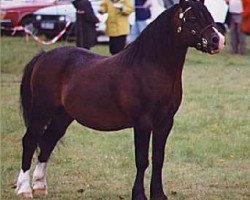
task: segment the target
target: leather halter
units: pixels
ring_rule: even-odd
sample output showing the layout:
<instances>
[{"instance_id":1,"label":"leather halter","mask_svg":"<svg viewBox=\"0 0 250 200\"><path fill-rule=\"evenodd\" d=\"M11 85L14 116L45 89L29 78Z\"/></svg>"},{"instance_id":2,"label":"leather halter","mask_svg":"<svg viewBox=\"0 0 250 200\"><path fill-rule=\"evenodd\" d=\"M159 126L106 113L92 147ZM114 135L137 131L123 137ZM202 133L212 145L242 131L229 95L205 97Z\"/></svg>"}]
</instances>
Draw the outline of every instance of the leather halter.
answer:
<instances>
[{"instance_id":1,"label":"leather halter","mask_svg":"<svg viewBox=\"0 0 250 200\"><path fill-rule=\"evenodd\" d=\"M213 23L211 24L210 24L205 27L199 32L198 33L195 29L191 28L191 31L192 35L197 36L199 40L196 45L196 48L200 50L201 50L207 47L208 42L203 36L204 32L208 29L213 27L214 25L214 23ZM185 15L188 11L192 9L193 8L189 7L184 11L179 13L179 19L181 19L182 23L180 24L182 25L177 28L177 32L178 34L182 32L182 27L183 25L186 21Z\"/></svg>"}]
</instances>

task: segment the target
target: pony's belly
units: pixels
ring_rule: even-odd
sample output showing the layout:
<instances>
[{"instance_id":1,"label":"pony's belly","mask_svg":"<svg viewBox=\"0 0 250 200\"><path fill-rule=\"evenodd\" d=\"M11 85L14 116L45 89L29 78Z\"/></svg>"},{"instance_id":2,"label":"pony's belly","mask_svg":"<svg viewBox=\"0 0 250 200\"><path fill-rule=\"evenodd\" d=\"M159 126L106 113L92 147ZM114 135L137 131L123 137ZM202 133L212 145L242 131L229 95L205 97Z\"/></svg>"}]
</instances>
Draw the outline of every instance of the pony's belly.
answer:
<instances>
[{"instance_id":1,"label":"pony's belly","mask_svg":"<svg viewBox=\"0 0 250 200\"><path fill-rule=\"evenodd\" d=\"M111 106L111 107L91 106L87 104L84 104L87 106L81 107L76 108L78 109L72 107L70 108L66 108L67 111L76 121L85 126L96 130L107 131L113 131L131 127L133 126L132 120L127 117L125 113L121 112L117 109L116 108ZM112 105L114 104L109 104Z\"/></svg>"},{"instance_id":2,"label":"pony's belly","mask_svg":"<svg viewBox=\"0 0 250 200\"><path fill-rule=\"evenodd\" d=\"M97 130L102 131L115 131L123 129L132 127L132 123L125 119L120 117L101 116L99 115L100 116L82 117L76 117L76 121L84 126Z\"/></svg>"},{"instance_id":3,"label":"pony's belly","mask_svg":"<svg viewBox=\"0 0 250 200\"><path fill-rule=\"evenodd\" d=\"M85 126L96 130L107 131L112 131L132 127L132 120L127 116L126 112L122 112L122 111L118 103L114 99L110 97L111 95L103 89L100 91L87 90L85 85L85 90L81 89L78 95L74 93L78 88L78 91L80 87L76 87L69 92L65 95L63 101L62 99L62 104L65 109L70 116L74 119L81 124Z\"/></svg>"}]
</instances>

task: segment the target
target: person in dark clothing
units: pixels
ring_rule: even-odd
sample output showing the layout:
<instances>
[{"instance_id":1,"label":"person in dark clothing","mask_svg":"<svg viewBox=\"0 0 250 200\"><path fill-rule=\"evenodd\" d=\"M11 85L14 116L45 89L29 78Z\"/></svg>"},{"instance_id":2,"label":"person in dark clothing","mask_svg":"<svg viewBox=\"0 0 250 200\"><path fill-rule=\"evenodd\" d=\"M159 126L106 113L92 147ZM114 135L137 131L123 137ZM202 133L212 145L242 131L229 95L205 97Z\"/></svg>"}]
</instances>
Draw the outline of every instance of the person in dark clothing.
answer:
<instances>
[{"instance_id":1,"label":"person in dark clothing","mask_svg":"<svg viewBox=\"0 0 250 200\"><path fill-rule=\"evenodd\" d=\"M100 22L99 21L97 17L95 15L93 9L89 0L75 0L72 2L76 9L77 10L76 15L77 19L76 20L76 46L78 47L82 47L88 49L93 46L95 45L97 36L96 27L96 23Z\"/></svg>"}]
</instances>

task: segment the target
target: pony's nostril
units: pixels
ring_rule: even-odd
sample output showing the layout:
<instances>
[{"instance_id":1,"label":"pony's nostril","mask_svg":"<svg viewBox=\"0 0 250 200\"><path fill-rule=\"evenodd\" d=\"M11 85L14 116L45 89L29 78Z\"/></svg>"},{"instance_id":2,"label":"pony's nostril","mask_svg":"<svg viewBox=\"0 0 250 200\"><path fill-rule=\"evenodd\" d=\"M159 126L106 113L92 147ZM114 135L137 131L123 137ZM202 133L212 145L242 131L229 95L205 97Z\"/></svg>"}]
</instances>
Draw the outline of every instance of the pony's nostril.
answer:
<instances>
[{"instance_id":1,"label":"pony's nostril","mask_svg":"<svg viewBox=\"0 0 250 200\"><path fill-rule=\"evenodd\" d=\"M219 37L218 36L214 36L213 38L212 36L212 40L213 44L218 44L219 42Z\"/></svg>"}]
</instances>

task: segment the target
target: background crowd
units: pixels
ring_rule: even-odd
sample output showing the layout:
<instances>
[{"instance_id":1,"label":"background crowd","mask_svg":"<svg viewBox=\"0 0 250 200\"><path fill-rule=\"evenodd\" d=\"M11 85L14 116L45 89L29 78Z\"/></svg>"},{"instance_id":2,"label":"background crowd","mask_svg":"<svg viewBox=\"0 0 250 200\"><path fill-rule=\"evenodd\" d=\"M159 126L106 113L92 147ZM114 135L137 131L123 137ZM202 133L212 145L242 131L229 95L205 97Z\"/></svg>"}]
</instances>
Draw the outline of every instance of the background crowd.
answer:
<instances>
[{"instance_id":1,"label":"background crowd","mask_svg":"<svg viewBox=\"0 0 250 200\"><path fill-rule=\"evenodd\" d=\"M99 13L103 14L108 13L108 18L106 22L106 33L109 37L109 50L112 55L117 53L125 47L127 43L133 42L147 26L152 18L152 13L151 11L154 4L154 0L102 0L99 10ZM224 0L228 7L227 17L224 22L230 36L230 53L244 55L246 51L246 37L242 29L242 17L247 5L244 5L244 0ZM95 24L98 23L98 19L94 13L89 0L74 0L73 3L77 10L77 46L89 49L90 47L94 46L96 41ZM180 1L178 0L162 0L163 6L167 9ZM135 10L135 20L132 27L129 22L129 15Z\"/></svg>"}]
</instances>

